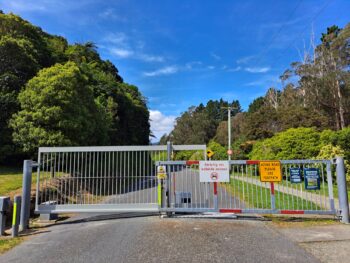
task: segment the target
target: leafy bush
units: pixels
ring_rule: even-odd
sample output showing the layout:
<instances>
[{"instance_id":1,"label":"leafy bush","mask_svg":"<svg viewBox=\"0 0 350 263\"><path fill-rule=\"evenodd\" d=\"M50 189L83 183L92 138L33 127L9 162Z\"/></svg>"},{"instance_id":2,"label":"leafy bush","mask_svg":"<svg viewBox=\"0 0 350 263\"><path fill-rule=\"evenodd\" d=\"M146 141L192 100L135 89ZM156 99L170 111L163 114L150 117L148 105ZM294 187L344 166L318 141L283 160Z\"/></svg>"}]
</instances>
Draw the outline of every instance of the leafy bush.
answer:
<instances>
[{"instance_id":1,"label":"leafy bush","mask_svg":"<svg viewBox=\"0 0 350 263\"><path fill-rule=\"evenodd\" d=\"M250 159L308 159L313 158L318 155L319 152L324 143L320 139L320 133L316 129L312 128L291 128L286 131L282 132L276 134L271 138L256 142L253 146L253 150L249 155Z\"/></svg>"},{"instance_id":2,"label":"leafy bush","mask_svg":"<svg viewBox=\"0 0 350 263\"><path fill-rule=\"evenodd\" d=\"M226 148L221 145L213 140L211 140L206 148L212 150L214 153L213 157L210 159L215 160L227 160L228 156L227 158Z\"/></svg>"},{"instance_id":3,"label":"leafy bush","mask_svg":"<svg viewBox=\"0 0 350 263\"><path fill-rule=\"evenodd\" d=\"M331 145L333 144L328 144L324 146L323 146L320 151L316 158L317 159L323 159L327 160L337 157L335 156L340 156L344 157L345 153L345 152L339 145L335 146ZM350 164L348 160L345 160L346 174L346 179L349 185L350 181Z\"/></svg>"}]
</instances>

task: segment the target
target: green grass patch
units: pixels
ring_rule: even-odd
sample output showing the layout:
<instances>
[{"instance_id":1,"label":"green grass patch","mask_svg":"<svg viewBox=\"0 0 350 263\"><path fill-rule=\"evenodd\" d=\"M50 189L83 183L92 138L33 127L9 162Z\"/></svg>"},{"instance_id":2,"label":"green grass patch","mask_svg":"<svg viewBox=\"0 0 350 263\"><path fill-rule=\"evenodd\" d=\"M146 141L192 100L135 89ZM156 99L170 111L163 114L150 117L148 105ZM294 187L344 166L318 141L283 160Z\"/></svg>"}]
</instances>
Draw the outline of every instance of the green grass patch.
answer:
<instances>
[{"instance_id":1,"label":"green grass patch","mask_svg":"<svg viewBox=\"0 0 350 263\"><path fill-rule=\"evenodd\" d=\"M16 238L0 238L0 254L2 254L19 244L24 240L22 237L18 237Z\"/></svg>"},{"instance_id":2,"label":"green grass patch","mask_svg":"<svg viewBox=\"0 0 350 263\"><path fill-rule=\"evenodd\" d=\"M0 196L4 195L8 195L11 192L20 189L22 186L22 171L20 168L10 167L5 167L1 166L0 169Z\"/></svg>"},{"instance_id":3,"label":"green grass patch","mask_svg":"<svg viewBox=\"0 0 350 263\"><path fill-rule=\"evenodd\" d=\"M229 185L225 185L226 189L232 193L233 195L237 195L245 204L246 208L265 209L271 209L270 189L265 187L242 181L237 179L231 178ZM276 191L275 190L275 195L276 209L299 210L321 210L321 207L316 204L315 203L296 196Z\"/></svg>"}]
</instances>

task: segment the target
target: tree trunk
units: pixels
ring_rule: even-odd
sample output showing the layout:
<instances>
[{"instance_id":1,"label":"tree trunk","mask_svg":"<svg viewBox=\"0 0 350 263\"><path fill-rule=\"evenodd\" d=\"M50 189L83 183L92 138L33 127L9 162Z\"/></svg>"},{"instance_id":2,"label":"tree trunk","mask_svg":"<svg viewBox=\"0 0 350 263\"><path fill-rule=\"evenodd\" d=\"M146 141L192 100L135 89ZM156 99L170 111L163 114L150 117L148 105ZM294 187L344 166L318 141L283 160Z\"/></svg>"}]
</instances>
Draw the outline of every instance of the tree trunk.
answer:
<instances>
[{"instance_id":1,"label":"tree trunk","mask_svg":"<svg viewBox=\"0 0 350 263\"><path fill-rule=\"evenodd\" d=\"M342 100L342 96L340 88L339 81L337 78L335 84L336 84L336 88L338 97L338 107L339 111L340 125L340 129L344 129L345 128L344 111L345 113L344 108Z\"/></svg>"}]
</instances>

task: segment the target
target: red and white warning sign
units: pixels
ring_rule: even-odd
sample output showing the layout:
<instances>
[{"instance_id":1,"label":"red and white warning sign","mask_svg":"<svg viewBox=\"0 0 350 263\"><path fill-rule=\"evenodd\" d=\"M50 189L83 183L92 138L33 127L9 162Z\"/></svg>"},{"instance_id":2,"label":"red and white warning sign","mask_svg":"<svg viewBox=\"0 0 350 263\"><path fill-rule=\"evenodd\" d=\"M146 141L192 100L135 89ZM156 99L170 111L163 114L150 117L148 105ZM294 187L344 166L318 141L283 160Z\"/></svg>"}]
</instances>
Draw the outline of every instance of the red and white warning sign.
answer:
<instances>
[{"instance_id":1,"label":"red and white warning sign","mask_svg":"<svg viewBox=\"0 0 350 263\"><path fill-rule=\"evenodd\" d=\"M200 161L199 163L199 167L200 173L199 171L200 177L200 182L229 182L229 162L227 161Z\"/></svg>"}]
</instances>

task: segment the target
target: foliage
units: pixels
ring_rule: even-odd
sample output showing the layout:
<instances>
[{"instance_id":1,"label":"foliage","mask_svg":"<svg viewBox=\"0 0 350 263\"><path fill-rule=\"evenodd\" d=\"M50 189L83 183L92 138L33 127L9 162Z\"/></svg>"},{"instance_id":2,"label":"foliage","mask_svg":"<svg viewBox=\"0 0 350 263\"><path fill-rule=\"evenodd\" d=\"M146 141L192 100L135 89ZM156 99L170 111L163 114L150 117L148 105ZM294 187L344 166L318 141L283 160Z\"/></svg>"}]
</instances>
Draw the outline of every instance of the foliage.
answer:
<instances>
[{"instance_id":1,"label":"foliage","mask_svg":"<svg viewBox=\"0 0 350 263\"><path fill-rule=\"evenodd\" d=\"M24 151L33 153L38 145L45 146L87 145L102 144L107 143L106 133L106 129L103 118L97 106L94 102L93 94L91 90L86 88L87 80L75 63L69 61L65 65L58 64L49 68L41 70L38 75L28 82L25 89L19 95L19 99L21 106L21 110L15 115L11 122L11 126L14 130L13 138L16 143L22 145Z\"/></svg>"},{"instance_id":2,"label":"foliage","mask_svg":"<svg viewBox=\"0 0 350 263\"><path fill-rule=\"evenodd\" d=\"M321 148L319 153L316 158L316 159L320 159L329 160L334 158L338 156L344 157L345 153L345 152L339 145L335 146L334 146L331 144L327 144ZM345 160L346 174L346 179L349 184L350 182L350 164L349 160Z\"/></svg>"},{"instance_id":3,"label":"foliage","mask_svg":"<svg viewBox=\"0 0 350 263\"><path fill-rule=\"evenodd\" d=\"M227 149L218 143L213 140L211 140L208 144L207 149L209 149L213 151L214 153L212 160L227 160L228 156L227 155Z\"/></svg>"},{"instance_id":4,"label":"foliage","mask_svg":"<svg viewBox=\"0 0 350 263\"><path fill-rule=\"evenodd\" d=\"M309 159L317 156L323 144L320 140L320 133L316 129L312 128L291 128L286 131L275 134L273 137L255 143L252 152L248 155L252 159L264 160L273 159Z\"/></svg>"},{"instance_id":5,"label":"foliage","mask_svg":"<svg viewBox=\"0 0 350 263\"><path fill-rule=\"evenodd\" d=\"M117 69L110 61L101 59L97 51L97 47L91 42L70 45L65 38L48 34L32 24L13 14L0 13L0 135L0 163L12 162L35 150L36 147L44 145L81 145L105 143L110 144L148 144L150 131L149 114L145 99L135 86L124 83ZM77 95L74 99L66 97L64 92ZM70 106L74 110L71 116L66 112ZM64 74L57 71L61 66L70 68L64 68ZM73 134L83 128L82 135L79 139L79 133ZM49 97L60 94L60 98ZM34 93L40 94L37 100ZM29 101L25 101L28 94ZM75 107L72 106L75 98ZM40 109L43 104L46 108Z\"/></svg>"},{"instance_id":6,"label":"foliage","mask_svg":"<svg viewBox=\"0 0 350 263\"><path fill-rule=\"evenodd\" d=\"M231 112L232 117L241 111L241 109L239 101L235 100L230 103L221 99L218 101L209 100L205 106L202 104L196 107L192 106L178 118L176 120L176 124L173 131L171 132L170 137L175 144L199 144L208 143L210 139L214 137L218 126L227 116L227 107L229 106L234 108Z\"/></svg>"}]
</instances>

